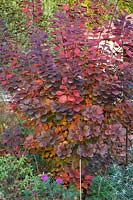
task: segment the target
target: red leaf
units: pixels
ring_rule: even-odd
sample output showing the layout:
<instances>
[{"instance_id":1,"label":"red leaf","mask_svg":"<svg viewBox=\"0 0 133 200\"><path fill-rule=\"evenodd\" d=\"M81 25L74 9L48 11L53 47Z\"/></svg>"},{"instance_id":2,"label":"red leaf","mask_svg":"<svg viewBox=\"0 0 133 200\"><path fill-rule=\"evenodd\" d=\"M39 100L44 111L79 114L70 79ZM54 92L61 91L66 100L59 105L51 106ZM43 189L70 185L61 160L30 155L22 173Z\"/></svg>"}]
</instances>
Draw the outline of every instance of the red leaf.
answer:
<instances>
[{"instance_id":1,"label":"red leaf","mask_svg":"<svg viewBox=\"0 0 133 200\"><path fill-rule=\"evenodd\" d=\"M39 79L38 79L34 81L38 84L42 84L43 82L43 80Z\"/></svg>"},{"instance_id":2,"label":"red leaf","mask_svg":"<svg viewBox=\"0 0 133 200\"><path fill-rule=\"evenodd\" d=\"M64 94L65 93L61 91L57 91L56 94L56 95L60 95L59 96Z\"/></svg>"},{"instance_id":3,"label":"red leaf","mask_svg":"<svg viewBox=\"0 0 133 200\"><path fill-rule=\"evenodd\" d=\"M27 70L23 71L22 70L21 74L24 75L29 73L29 71L25 71Z\"/></svg>"},{"instance_id":4,"label":"red leaf","mask_svg":"<svg viewBox=\"0 0 133 200\"><path fill-rule=\"evenodd\" d=\"M34 65L33 63L31 67L39 67L41 65L38 63L34 63Z\"/></svg>"},{"instance_id":5,"label":"red leaf","mask_svg":"<svg viewBox=\"0 0 133 200\"><path fill-rule=\"evenodd\" d=\"M80 178L80 172L77 170L75 170L74 173L74 177L78 179Z\"/></svg>"},{"instance_id":6,"label":"red leaf","mask_svg":"<svg viewBox=\"0 0 133 200\"><path fill-rule=\"evenodd\" d=\"M87 175L85 176L85 180L92 181L92 180L94 177L95 176Z\"/></svg>"},{"instance_id":7,"label":"red leaf","mask_svg":"<svg viewBox=\"0 0 133 200\"><path fill-rule=\"evenodd\" d=\"M74 96L79 97L80 97L80 92L78 90L74 90L73 92Z\"/></svg>"},{"instance_id":8,"label":"red leaf","mask_svg":"<svg viewBox=\"0 0 133 200\"><path fill-rule=\"evenodd\" d=\"M70 87L71 90L76 89L76 86L74 85Z\"/></svg>"},{"instance_id":9,"label":"red leaf","mask_svg":"<svg viewBox=\"0 0 133 200\"><path fill-rule=\"evenodd\" d=\"M67 77L63 77L65 78L62 78L62 84L65 84L67 82L68 78Z\"/></svg>"},{"instance_id":10,"label":"red leaf","mask_svg":"<svg viewBox=\"0 0 133 200\"><path fill-rule=\"evenodd\" d=\"M28 26L29 26L34 22L30 21L27 21L26 24Z\"/></svg>"},{"instance_id":11,"label":"red leaf","mask_svg":"<svg viewBox=\"0 0 133 200\"><path fill-rule=\"evenodd\" d=\"M7 81L2 81L1 83L2 85L6 85L7 83Z\"/></svg>"},{"instance_id":12,"label":"red leaf","mask_svg":"<svg viewBox=\"0 0 133 200\"><path fill-rule=\"evenodd\" d=\"M69 7L66 3L64 6L63 4L63 9L67 11L69 10Z\"/></svg>"},{"instance_id":13,"label":"red leaf","mask_svg":"<svg viewBox=\"0 0 133 200\"><path fill-rule=\"evenodd\" d=\"M11 78L15 75L13 73L11 74L6 75L7 80L9 78Z\"/></svg>"},{"instance_id":14,"label":"red leaf","mask_svg":"<svg viewBox=\"0 0 133 200\"><path fill-rule=\"evenodd\" d=\"M80 49L78 48L77 47L74 51L74 52L76 56L80 56Z\"/></svg>"},{"instance_id":15,"label":"red leaf","mask_svg":"<svg viewBox=\"0 0 133 200\"><path fill-rule=\"evenodd\" d=\"M59 55L60 56L64 56L65 54L64 50L60 52Z\"/></svg>"},{"instance_id":16,"label":"red leaf","mask_svg":"<svg viewBox=\"0 0 133 200\"><path fill-rule=\"evenodd\" d=\"M98 81L101 81L103 78L101 76L97 76L94 78Z\"/></svg>"},{"instance_id":17,"label":"red leaf","mask_svg":"<svg viewBox=\"0 0 133 200\"><path fill-rule=\"evenodd\" d=\"M131 51L127 50L126 53L130 58L131 56L132 58L133 54Z\"/></svg>"},{"instance_id":18,"label":"red leaf","mask_svg":"<svg viewBox=\"0 0 133 200\"><path fill-rule=\"evenodd\" d=\"M68 96L64 95L60 97L59 100L60 103L63 103L67 102L67 97Z\"/></svg>"},{"instance_id":19,"label":"red leaf","mask_svg":"<svg viewBox=\"0 0 133 200\"><path fill-rule=\"evenodd\" d=\"M68 95L68 101L75 102L75 98L71 95Z\"/></svg>"},{"instance_id":20,"label":"red leaf","mask_svg":"<svg viewBox=\"0 0 133 200\"><path fill-rule=\"evenodd\" d=\"M66 89L68 88L64 85L62 85L61 84L60 89Z\"/></svg>"},{"instance_id":21,"label":"red leaf","mask_svg":"<svg viewBox=\"0 0 133 200\"><path fill-rule=\"evenodd\" d=\"M71 56L71 51L70 50L66 50L65 54L67 58L70 58Z\"/></svg>"},{"instance_id":22,"label":"red leaf","mask_svg":"<svg viewBox=\"0 0 133 200\"><path fill-rule=\"evenodd\" d=\"M23 12L25 13L30 12L30 9L28 8L23 8L22 11Z\"/></svg>"},{"instance_id":23,"label":"red leaf","mask_svg":"<svg viewBox=\"0 0 133 200\"><path fill-rule=\"evenodd\" d=\"M22 4L25 5L33 6L35 4L33 2L25 1L23 1Z\"/></svg>"},{"instance_id":24,"label":"red leaf","mask_svg":"<svg viewBox=\"0 0 133 200\"><path fill-rule=\"evenodd\" d=\"M10 66L13 67L17 64L17 61L15 60L13 60Z\"/></svg>"},{"instance_id":25,"label":"red leaf","mask_svg":"<svg viewBox=\"0 0 133 200\"><path fill-rule=\"evenodd\" d=\"M11 103L10 107L12 108L10 109L15 109L16 107L17 106L13 103Z\"/></svg>"}]
</instances>

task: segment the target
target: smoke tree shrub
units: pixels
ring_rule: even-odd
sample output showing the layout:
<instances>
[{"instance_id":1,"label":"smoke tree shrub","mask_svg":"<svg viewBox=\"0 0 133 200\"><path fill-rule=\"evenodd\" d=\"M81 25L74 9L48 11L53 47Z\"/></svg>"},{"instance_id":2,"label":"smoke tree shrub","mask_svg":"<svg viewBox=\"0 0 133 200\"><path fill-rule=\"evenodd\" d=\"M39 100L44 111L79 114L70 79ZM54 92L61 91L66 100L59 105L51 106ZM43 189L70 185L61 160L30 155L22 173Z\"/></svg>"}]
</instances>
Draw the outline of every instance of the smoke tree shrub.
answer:
<instances>
[{"instance_id":1,"label":"smoke tree shrub","mask_svg":"<svg viewBox=\"0 0 133 200\"><path fill-rule=\"evenodd\" d=\"M87 161L91 159L98 154L108 161L116 158L120 161L124 160L126 136L130 137L131 131L131 109L132 105L131 96L131 78L132 50L131 41L132 37L131 24L130 20L125 20L125 16L120 16L120 18L114 21L114 27L112 27L110 22L106 22L103 28L96 26L91 31L93 38L89 38L89 33L87 23L90 19L84 7L79 8L75 5L74 7L65 6L62 11L55 13L51 33L53 37L51 48L47 43L47 34L41 29L34 24L30 30L30 47L24 51L17 51L9 61L8 77L5 70L1 79L5 81L4 88L8 90L13 96L14 103L22 112L26 112L31 119L32 125L35 129L34 135L29 135L25 141L25 148L34 149L40 154L50 160L54 158L63 169L65 168L74 181L79 182L79 173L73 171L78 169L80 156L83 160L83 170ZM106 41L100 48L99 43L103 40L110 40L117 43L125 52L128 57L126 61L122 51L113 53ZM100 37L104 29L104 34L102 38ZM88 185L91 180L87 180ZM131 141L128 141L129 146ZM120 157L117 158L118 153Z\"/></svg>"}]
</instances>

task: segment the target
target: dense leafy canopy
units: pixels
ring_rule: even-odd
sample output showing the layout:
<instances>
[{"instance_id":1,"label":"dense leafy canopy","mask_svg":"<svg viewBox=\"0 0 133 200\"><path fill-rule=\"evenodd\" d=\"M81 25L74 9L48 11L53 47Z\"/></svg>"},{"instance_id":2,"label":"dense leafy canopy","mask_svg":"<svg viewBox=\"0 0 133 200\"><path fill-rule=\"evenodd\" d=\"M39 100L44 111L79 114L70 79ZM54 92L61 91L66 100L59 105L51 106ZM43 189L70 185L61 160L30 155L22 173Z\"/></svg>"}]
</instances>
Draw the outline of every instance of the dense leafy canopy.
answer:
<instances>
[{"instance_id":1,"label":"dense leafy canopy","mask_svg":"<svg viewBox=\"0 0 133 200\"><path fill-rule=\"evenodd\" d=\"M16 40L11 37L3 21L0 21L2 35L0 35L2 55L0 53L1 67L1 73L0 78L3 88L7 90L13 96L12 106L22 112L27 114L27 119L29 119L29 126L34 127L34 133L26 137L24 143L26 149L33 150L49 160L54 158L56 164L62 166L61 170L65 168L71 177L79 177L79 172L76 171L79 165L78 161L81 156L84 161L84 168L87 160L91 160L95 155L111 161L119 154L120 158L117 158L120 162L123 161L125 153L125 144L127 136L130 140L131 128L132 106L131 95L132 79L131 75L132 59L132 27L131 20L126 18L126 15L120 16L117 20L105 22L104 27L98 26L98 21L92 29L88 31L88 21L91 25L96 16L91 16L86 12L86 8L76 4L73 6L65 5L61 7L60 11L54 14L54 18L50 21L51 25L50 29L52 37L51 42L52 46L49 45L49 39L48 35L41 26L38 26L42 14L41 3L37 0L37 4L35 12L35 17L31 12L33 4L26 1L22 2L24 7L19 11L26 16L25 26L28 22L29 45L25 49L25 51L16 45ZM113 52L106 41L113 41L114 45L113 50L117 45L122 51ZM86 181L87 185L90 181L90 176ZM104 40L103 44L99 45Z\"/></svg>"}]
</instances>

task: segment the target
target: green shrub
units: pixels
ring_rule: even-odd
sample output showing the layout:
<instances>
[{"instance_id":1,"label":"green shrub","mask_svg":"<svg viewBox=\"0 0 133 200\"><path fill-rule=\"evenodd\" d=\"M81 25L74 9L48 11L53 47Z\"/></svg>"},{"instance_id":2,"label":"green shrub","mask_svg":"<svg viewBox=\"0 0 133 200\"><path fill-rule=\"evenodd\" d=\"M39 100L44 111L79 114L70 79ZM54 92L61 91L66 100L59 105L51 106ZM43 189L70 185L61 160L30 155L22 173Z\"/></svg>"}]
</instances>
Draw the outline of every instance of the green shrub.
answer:
<instances>
[{"instance_id":1,"label":"green shrub","mask_svg":"<svg viewBox=\"0 0 133 200\"><path fill-rule=\"evenodd\" d=\"M32 170L33 172L32 167L30 163L28 163L28 160L23 156L18 159L10 155L5 156L7 157L0 156L0 192L5 195L7 200L10 199L10 200L17 199L21 199L21 197L23 194L24 190L28 187L30 182L33 175Z\"/></svg>"},{"instance_id":2,"label":"green shrub","mask_svg":"<svg viewBox=\"0 0 133 200\"><path fill-rule=\"evenodd\" d=\"M132 200L133 198L133 165L128 165L125 170L123 167L115 165L113 165L113 166L109 168L109 170L107 174L103 176L96 176L93 180L91 186L91 191L89 197L86 198L86 200Z\"/></svg>"},{"instance_id":3,"label":"green shrub","mask_svg":"<svg viewBox=\"0 0 133 200\"><path fill-rule=\"evenodd\" d=\"M74 200L79 199L79 192L73 185L68 188L64 185L62 181L58 182L56 178L56 180L52 180L52 178L46 175L46 179L42 179L42 175L37 176L33 174L33 169L31 164L29 163L27 158L23 156L18 159L13 156L9 155L8 155L4 157L0 155L0 199L5 200L3 199L10 200L35 200L33 199L42 200L60 200L58 199L65 200L70 200L71 198L76 199Z\"/></svg>"}]
</instances>

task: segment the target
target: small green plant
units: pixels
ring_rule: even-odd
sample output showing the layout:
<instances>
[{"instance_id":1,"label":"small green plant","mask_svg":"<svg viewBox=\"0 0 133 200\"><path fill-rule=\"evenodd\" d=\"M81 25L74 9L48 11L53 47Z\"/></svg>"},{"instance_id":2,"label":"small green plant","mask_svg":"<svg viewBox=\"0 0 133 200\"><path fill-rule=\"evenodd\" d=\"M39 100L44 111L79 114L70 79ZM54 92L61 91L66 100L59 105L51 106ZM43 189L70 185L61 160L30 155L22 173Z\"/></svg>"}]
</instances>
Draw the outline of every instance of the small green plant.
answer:
<instances>
[{"instance_id":1,"label":"small green plant","mask_svg":"<svg viewBox=\"0 0 133 200\"><path fill-rule=\"evenodd\" d=\"M93 180L91 186L91 191L86 200L132 200L133 198L133 165L128 165L126 168L126 169L122 167L117 165L114 165L110 167L107 174L102 176L103 175L96 176Z\"/></svg>"},{"instance_id":2,"label":"small green plant","mask_svg":"<svg viewBox=\"0 0 133 200\"><path fill-rule=\"evenodd\" d=\"M9 199L10 200L22 199L21 197L26 188L28 187L31 179L33 175L32 171L33 171L31 164L28 162L27 158L23 156L18 159L13 156L9 155L8 155L4 157L2 156L0 156L0 192L4 195L7 200Z\"/></svg>"},{"instance_id":3,"label":"small green plant","mask_svg":"<svg viewBox=\"0 0 133 200\"><path fill-rule=\"evenodd\" d=\"M59 178L55 180L52 180L52 178L47 176L45 173L42 177L42 179L41 181L41 177L37 176L34 177L32 183L32 191L27 191L31 196L32 197L36 196L35 197L40 200L53 200L53 199L57 200L61 199L62 200L69 200L73 198L73 199L78 200L79 198L79 190L76 189L74 185L72 185L68 188L63 184L62 179Z\"/></svg>"}]
</instances>

